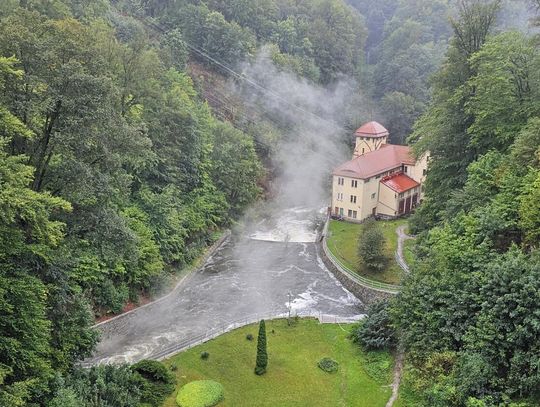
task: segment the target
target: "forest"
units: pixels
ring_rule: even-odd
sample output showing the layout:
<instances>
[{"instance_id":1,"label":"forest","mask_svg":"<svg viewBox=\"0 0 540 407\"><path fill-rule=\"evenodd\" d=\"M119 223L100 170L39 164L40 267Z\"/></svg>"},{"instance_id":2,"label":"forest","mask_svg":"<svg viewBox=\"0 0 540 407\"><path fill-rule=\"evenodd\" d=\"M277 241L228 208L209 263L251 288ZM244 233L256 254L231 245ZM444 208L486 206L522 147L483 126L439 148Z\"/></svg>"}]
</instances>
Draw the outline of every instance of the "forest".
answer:
<instances>
[{"instance_id":1,"label":"forest","mask_svg":"<svg viewBox=\"0 0 540 407\"><path fill-rule=\"evenodd\" d=\"M242 61L253 59L264 49L275 66L310 83L331 87L342 78L352 78L365 102L360 116L343 125L350 130L370 115L384 119L395 143L411 144L419 155L430 152L425 201L411 220L413 232L418 234L417 261L399 296L377 310L407 353L404 383L412 406L537 406L540 394L540 65L538 21L528 19L540 6L538 1L430 0L300 0L5 0L0 2L0 406L138 406L145 394L141 379L129 366L80 369L77 364L92 353L99 339L92 327L97 318L121 312L126 304L157 296L174 285L176 273L192 263L253 204L265 197L272 174L272 143L291 136L271 113L246 120L250 109L232 118L197 72L209 73L224 81Z\"/></svg>"}]
</instances>

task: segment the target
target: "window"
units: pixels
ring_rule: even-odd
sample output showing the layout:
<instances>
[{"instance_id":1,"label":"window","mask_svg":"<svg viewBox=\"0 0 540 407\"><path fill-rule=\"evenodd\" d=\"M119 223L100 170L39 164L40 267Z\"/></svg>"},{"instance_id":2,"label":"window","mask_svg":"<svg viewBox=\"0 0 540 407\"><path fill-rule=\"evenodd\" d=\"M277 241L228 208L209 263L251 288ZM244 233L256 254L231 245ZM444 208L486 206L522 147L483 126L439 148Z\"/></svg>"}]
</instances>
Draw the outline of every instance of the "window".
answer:
<instances>
[{"instance_id":1,"label":"window","mask_svg":"<svg viewBox=\"0 0 540 407\"><path fill-rule=\"evenodd\" d=\"M352 218L352 210L348 210L348 217L351 218Z\"/></svg>"},{"instance_id":2,"label":"window","mask_svg":"<svg viewBox=\"0 0 540 407\"><path fill-rule=\"evenodd\" d=\"M366 183L370 181L370 178L368 178L363 181Z\"/></svg>"},{"instance_id":3,"label":"window","mask_svg":"<svg viewBox=\"0 0 540 407\"><path fill-rule=\"evenodd\" d=\"M343 193L337 193L337 200L339 201L343 201Z\"/></svg>"},{"instance_id":4,"label":"window","mask_svg":"<svg viewBox=\"0 0 540 407\"><path fill-rule=\"evenodd\" d=\"M352 217L353 219L357 219L357 211L352 211Z\"/></svg>"},{"instance_id":5,"label":"window","mask_svg":"<svg viewBox=\"0 0 540 407\"><path fill-rule=\"evenodd\" d=\"M344 215L344 209L343 208L339 208L339 215L342 216Z\"/></svg>"},{"instance_id":6,"label":"window","mask_svg":"<svg viewBox=\"0 0 540 407\"><path fill-rule=\"evenodd\" d=\"M362 154L364 154L365 150L365 148L362 148Z\"/></svg>"},{"instance_id":7,"label":"window","mask_svg":"<svg viewBox=\"0 0 540 407\"><path fill-rule=\"evenodd\" d=\"M340 177L338 177L338 185L344 185L344 178Z\"/></svg>"},{"instance_id":8,"label":"window","mask_svg":"<svg viewBox=\"0 0 540 407\"><path fill-rule=\"evenodd\" d=\"M407 166L404 166L404 173L407 173Z\"/></svg>"},{"instance_id":9,"label":"window","mask_svg":"<svg viewBox=\"0 0 540 407\"><path fill-rule=\"evenodd\" d=\"M335 215L338 215L339 209L338 207L333 208L336 209L334 211Z\"/></svg>"},{"instance_id":10,"label":"window","mask_svg":"<svg viewBox=\"0 0 540 407\"><path fill-rule=\"evenodd\" d=\"M353 188L357 188L358 184L358 181L356 180L351 180L351 185Z\"/></svg>"},{"instance_id":11,"label":"window","mask_svg":"<svg viewBox=\"0 0 540 407\"><path fill-rule=\"evenodd\" d=\"M356 203L356 198L358 197L351 195L350 198L350 202L352 203Z\"/></svg>"},{"instance_id":12,"label":"window","mask_svg":"<svg viewBox=\"0 0 540 407\"><path fill-rule=\"evenodd\" d=\"M375 199L376 195L376 193L372 193L371 198L371 199Z\"/></svg>"}]
</instances>

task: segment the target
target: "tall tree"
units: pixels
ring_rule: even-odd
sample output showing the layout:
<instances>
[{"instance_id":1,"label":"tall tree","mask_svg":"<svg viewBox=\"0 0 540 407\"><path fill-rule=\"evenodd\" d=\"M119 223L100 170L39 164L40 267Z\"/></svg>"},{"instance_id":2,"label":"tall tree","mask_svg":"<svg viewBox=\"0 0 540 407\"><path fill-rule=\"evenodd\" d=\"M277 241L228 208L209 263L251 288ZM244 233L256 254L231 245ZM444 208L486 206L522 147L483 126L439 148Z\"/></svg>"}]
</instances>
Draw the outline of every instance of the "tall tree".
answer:
<instances>
[{"instance_id":1,"label":"tall tree","mask_svg":"<svg viewBox=\"0 0 540 407\"><path fill-rule=\"evenodd\" d=\"M263 375L266 371L268 363L267 347L266 338L266 332L265 321L261 319L259 326L259 330L257 342L257 350L255 372L256 375Z\"/></svg>"}]
</instances>

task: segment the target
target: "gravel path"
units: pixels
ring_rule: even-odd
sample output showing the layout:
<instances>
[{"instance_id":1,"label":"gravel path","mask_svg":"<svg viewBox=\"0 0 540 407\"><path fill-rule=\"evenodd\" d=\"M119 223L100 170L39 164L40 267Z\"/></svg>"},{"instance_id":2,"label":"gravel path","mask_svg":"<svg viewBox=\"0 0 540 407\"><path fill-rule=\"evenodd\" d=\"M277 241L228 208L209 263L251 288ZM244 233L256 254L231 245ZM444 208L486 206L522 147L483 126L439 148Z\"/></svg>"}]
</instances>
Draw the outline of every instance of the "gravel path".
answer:
<instances>
[{"instance_id":1,"label":"gravel path","mask_svg":"<svg viewBox=\"0 0 540 407\"><path fill-rule=\"evenodd\" d=\"M400 225L396 230L398 237L396 255L396 260L399 266L407 273L409 273L409 267L407 264L403 255L403 251L404 241L410 239L414 239L414 237L406 234L405 231L405 225Z\"/></svg>"}]
</instances>

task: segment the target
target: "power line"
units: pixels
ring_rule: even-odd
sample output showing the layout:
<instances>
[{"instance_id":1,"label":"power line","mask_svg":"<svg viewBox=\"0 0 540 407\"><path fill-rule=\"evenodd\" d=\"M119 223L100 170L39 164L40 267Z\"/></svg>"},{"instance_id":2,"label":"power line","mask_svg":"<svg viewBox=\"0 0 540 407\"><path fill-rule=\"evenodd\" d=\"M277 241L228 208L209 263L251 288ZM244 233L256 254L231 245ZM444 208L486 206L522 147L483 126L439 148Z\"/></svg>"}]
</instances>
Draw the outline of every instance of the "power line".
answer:
<instances>
[{"instance_id":1,"label":"power line","mask_svg":"<svg viewBox=\"0 0 540 407\"><path fill-rule=\"evenodd\" d=\"M222 62L211 56L206 52L201 50L183 39L184 43L188 46L189 49L228 72L235 77L247 83L253 87L277 99L300 112L310 115L318 119L334 126L341 130L345 130L344 128L332 120L327 119L290 102L279 94L255 81L255 80L237 72ZM150 20L146 17L142 17L143 22L155 29L163 33L168 31L160 25Z\"/></svg>"}]
</instances>

